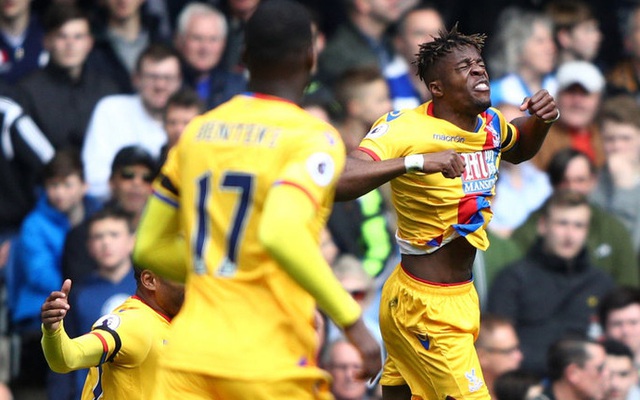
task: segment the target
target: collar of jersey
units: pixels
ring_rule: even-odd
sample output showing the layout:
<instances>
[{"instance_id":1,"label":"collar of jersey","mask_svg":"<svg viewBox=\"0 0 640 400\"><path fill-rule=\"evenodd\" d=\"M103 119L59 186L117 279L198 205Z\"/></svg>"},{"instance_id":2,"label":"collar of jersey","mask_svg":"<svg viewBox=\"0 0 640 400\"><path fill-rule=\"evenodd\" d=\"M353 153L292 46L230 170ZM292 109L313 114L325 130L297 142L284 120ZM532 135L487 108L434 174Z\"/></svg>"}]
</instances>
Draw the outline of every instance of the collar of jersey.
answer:
<instances>
[{"instance_id":1,"label":"collar of jersey","mask_svg":"<svg viewBox=\"0 0 640 400\"><path fill-rule=\"evenodd\" d=\"M278 101L287 103L291 104L295 104L295 103L289 100L276 96L266 94L254 92L243 92L244 97L245 96L252 97L265 100Z\"/></svg>"},{"instance_id":2,"label":"collar of jersey","mask_svg":"<svg viewBox=\"0 0 640 400\"><path fill-rule=\"evenodd\" d=\"M152 307L143 299L137 295L133 295L132 298L137 300L141 302L151 309L159 315L170 323L172 319L168 316L160 312Z\"/></svg>"},{"instance_id":3,"label":"collar of jersey","mask_svg":"<svg viewBox=\"0 0 640 400\"><path fill-rule=\"evenodd\" d=\"M482 127L484 123L482 116L478 116L477 119L476 128L475 126L474 132L479 132ZM433 111L433 102L430 100L427 105L426 110L427 115L432 116L430 117L439 118L434 116Z\"/></svg>"}]
</instances>

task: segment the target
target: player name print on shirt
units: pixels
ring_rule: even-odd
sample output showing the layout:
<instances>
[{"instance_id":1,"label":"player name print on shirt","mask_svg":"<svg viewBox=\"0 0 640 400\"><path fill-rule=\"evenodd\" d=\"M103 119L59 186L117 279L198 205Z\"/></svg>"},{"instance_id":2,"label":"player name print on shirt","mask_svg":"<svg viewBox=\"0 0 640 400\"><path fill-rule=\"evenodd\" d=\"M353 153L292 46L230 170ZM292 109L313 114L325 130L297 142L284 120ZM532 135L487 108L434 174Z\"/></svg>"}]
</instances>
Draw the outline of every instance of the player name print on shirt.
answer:
<instances>
[{"instance_id":1,"label":"player name print on shirt","mask_svg":"<svg viewBox=\"0 0 640 400\"><path fill-rule=\"evenodd\" d=\"M462 187L465 194L478 193L491 191L497 179L497 151L493 150L485 150L483 151L468 153L461 153L466 165L465 171L462 176Z\"/></svg>"}]
</instances>

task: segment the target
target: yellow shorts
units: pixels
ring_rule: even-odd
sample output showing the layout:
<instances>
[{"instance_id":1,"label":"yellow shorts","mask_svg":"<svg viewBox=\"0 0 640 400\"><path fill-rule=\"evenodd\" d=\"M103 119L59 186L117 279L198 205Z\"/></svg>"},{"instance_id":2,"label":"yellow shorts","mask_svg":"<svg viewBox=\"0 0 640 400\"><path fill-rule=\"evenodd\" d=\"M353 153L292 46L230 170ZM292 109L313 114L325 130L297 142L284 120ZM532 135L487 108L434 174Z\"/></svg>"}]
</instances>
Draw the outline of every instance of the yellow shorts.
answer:
<instances>
[{"instance_id":1,"label":"yellow shorts","mask_svg":"<svg viewBox=\"0 0 640 400\"><path fill-rule=\"evenodd\" d=\"M273 379L255 380L244 380L216 377L192 372L159 367L154 394L151 398L155 400L242 400L246 399L259 400L299 399L306 400L333 400L329 386L329 374L319 369L300 369L299 374L293 374Z\"/></svg>"},{"instance_id":2,"label":"yellow shorts","mask_svg":"<svg viewBox=\"0 0 640 400\"><path fill-rule=\"evenodd\" d=\"M439 285L419 280L408 275L399 264L385 283L382 293L380 308L380 327L388 355L385 363L381 384L387 386L409 385L415 399L442 399L453 398L457 400L468 399L490 399L482 374L474 345L479 330L480 314L478 297L472 281L449 285Z\"/></svg>"}]
</instances>

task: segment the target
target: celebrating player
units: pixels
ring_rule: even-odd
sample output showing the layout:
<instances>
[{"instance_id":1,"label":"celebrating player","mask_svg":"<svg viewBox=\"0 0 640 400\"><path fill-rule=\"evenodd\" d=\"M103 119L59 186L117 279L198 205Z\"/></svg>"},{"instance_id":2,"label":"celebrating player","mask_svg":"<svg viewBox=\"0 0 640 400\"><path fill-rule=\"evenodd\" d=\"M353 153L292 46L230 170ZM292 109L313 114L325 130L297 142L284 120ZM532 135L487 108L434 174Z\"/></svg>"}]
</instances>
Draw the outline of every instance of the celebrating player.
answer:
<instances>
[{"instance_id":1,"label":"celebrating player","mask_svg":"<svg viewBox=\"0 0 640 400\"><path fill-rule=\"evenodd\" d=\"M463 35L455 27L450 31L442 31L432 42L421 45L417 60L419 75L434 99L414 109L388 113L379 119L349 159L338 188L338 194L342 199L355 197L391 179L394 206L398 217L397 239L402 255L401 262L386 282L381 299L380 324L388 354L381 382L385 399L410 399L412 395L427 399L489 399L473 344L478 332L479 318L478 298L472 282L471 270L476 251L489 245L485 229L491 217L490 201L493 196L500 158L516 163L531 158L539 148L550 126L560 116L553 99L544 89L524 100L520 109L531 114L508 123L497 109L490 108L489 80L481 53L485 35Z\"/></svg>"},{"instance_id":2,"label":"celebrating player","mask_svg":"<svg viewBox=\"0 0 640 400\"><path fill-rule=\"evenodd\" d=\"M171 282L157 276L149 270L135 270L137 285L136 294L128 299L109 314L102 317L94 324L91 332L71 340L64 329L63 320L69 310L68 297L71 287L71 280L65 280L60 291L52 292L43 305L41 314L43 335L42 345L47 362L53 371L63 373L85 368L90 368L83 390L81 400L102 399L152 399L152 390L155 386L157 363L168 333L170 321L180 309L184 295L183 285Z\"/></svg>"}]
</instances>

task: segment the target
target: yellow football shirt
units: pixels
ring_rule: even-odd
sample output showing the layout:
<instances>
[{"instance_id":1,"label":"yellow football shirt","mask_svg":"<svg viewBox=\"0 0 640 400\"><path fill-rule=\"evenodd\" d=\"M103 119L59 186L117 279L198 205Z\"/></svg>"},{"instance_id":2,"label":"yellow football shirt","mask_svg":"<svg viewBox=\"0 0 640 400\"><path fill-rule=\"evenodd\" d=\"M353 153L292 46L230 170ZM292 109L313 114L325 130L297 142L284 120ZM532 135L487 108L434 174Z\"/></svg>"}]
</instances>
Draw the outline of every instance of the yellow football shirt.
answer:
<instances>
[{"instance_id":1,"label":"yellow football shirt","mask_svg":"<svg viewBox=\"0 0 640 400\"><path fill-rule=\"evenodd\" d=\"M430 153L453 149L464 157L466 168L462 176L454 179L445 178L442 174L408 173L391 180L392 198L397 215L397 238L402 254L424 254L434 251L457 237L463 236L474 246L483 250L489 247L485 229L491 218L490 201L494 195L501 153L515 146L519 134L515 126L507 122L497 109L491 108L478 116L475 131L465 131L443 119L435 118L432 113L432 103L428 102L414 109L390 112L379 119L362 141L359 148L377 161L415 154Z\"/></svg>"},{"instance_id":2,"label":"yellow football shirt","mask_svg":"<svg viewBox=\"0 0 640 400\"><path fill-rule=\"evenodd\" d=\"M155 188L154 196L179 210L181 229L188 245L187 260L189 267L184 306L172 325L172 335L163 364L172 368L237 379L278 376L300 366L313 365L317 341L313 325L314 299L295 282L274 260L259 241L258 234L263 206L269 190L275 185L286 184L299 188L318 206L318 212L310 228L317 237L328 216L333 199L335 183L345 163L345 149L337 131L328 124L313 117L295 104L273 97L249 94L242 94L191 122L170 154ZM296 208L294 204L281 204L286 208Z\"/></svg>"}]
</instances>

